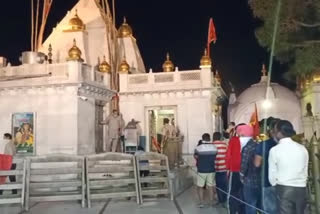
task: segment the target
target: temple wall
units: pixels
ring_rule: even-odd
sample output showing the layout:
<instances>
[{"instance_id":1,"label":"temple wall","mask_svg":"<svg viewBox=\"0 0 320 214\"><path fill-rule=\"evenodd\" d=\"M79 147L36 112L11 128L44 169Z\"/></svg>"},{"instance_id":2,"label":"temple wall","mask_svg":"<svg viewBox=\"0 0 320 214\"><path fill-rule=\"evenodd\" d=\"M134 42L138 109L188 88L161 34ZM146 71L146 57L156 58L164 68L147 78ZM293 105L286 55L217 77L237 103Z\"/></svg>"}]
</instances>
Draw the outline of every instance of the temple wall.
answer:
<instances>
[{"instance_id":1,"label":"temple wall","mask_svg":"<svg viewBox=\"0 0 320 214\"><path fill-rule=\"evenodd\" d=\"M35 155L43 155L54 153L81 154L91 154L95 152L95 102L97 100L107 103L115 93L109 90L109 85L110 75L106 73L97 72L94 68L76 61L70 61L66 63L52 64L26 64L18 66L1 68L0 75L1 82L0 87L0 136L7 132L12 133L12 114L17 113L35 113L35 122L34 126L35 134Z\"/></svg>"},{"instance_id":2,"label":"temple wall","mask_svg":"<svg viewBox=\"0 0 320 214\"><path fill-rule=\"evenodd\" d=\"M87 98L89 99L87 100L78 99L78 150L78 154L94 154L95 152L95 99L91 98Z\"/></svg>"},{"instance_id":3,"label":"temple wall","mask_svg":"<svg viewBox=\"0 0 320 214\"><path fill-rule=\"evenodd\" d=\"M141 122L141 124L143 135L148 135L148 114L147 110L158 107L171 107L176 108L177 124L181 132L184 136L183 153L193 153L194 149L201 138L202 134L206 132L211 133L213 129L213 125L210 102L211 104L211 97L210 93L203 92L196 95L186 92L185 96L182 93L172 94L167 97L165 94L141 95L131 96L120 96L120 110L124 117L126 123L133 118Z\"/></svg>"},{"instance_id":4,"label":"temple wall","mask_svg":"<svg viewBox=\"0 0 320 214\"><path fill-rule=\"evenodd\" d=\"M12 127L12 113L35 112L35 151L37 155L42 155L50 153L60 153L77 154L77 133L77 120L77 87L67 87L62 90L59 88L37 88L14 90L1 91L0 96L1 103L0 108L0 133L11 132Z\"/></svg>"},{"instance_id":5,"label":"temple wall","mask_svg":"<svg viewBox=\"0 0 320 214\"><path fill-rule=\"evenodd\" d=\"M120 110L123 115L126 122L132 119L140 121L140 124L147 141L147 149L149 149L149 119L148 110L157 109L171 109L175 110L176 116L176 124L184 137L183 149L183 153L188 156L187 154L193 154L195 148L203 133L207 132L211 134L216 130L215 118L212 110L217 101L217 97L221 97L225 96L223 91L218 83L214 78L209 65L198 70L179 71L177 67L174 72L160 73L132 74L120 74Z\"/></svg>"}]
</instances>

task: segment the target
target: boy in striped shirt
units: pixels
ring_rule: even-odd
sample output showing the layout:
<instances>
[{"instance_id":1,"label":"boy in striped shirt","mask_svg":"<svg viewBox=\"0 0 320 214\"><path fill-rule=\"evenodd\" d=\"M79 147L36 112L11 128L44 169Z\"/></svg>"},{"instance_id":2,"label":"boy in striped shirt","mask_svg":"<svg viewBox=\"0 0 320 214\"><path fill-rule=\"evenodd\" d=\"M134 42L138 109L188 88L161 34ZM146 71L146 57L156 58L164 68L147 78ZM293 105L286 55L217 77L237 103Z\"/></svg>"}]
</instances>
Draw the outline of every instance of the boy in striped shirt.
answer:
<instances>
[{"instance_id":1,"label":"boy in striped shirt","mask_svg":"<svg viewBox=\"0 0 320 214\"><path fill-rule=\"evenodd\" d=\"M217 192L219 203L223 205L224 206L227 200L227 188L228 184L227 171L226 158L227 150L227 146L226 142L222 141L221 138L222 137L220 132L215 132L213 135L213 143L217 149L217 154L215 162L215 169L216 173L215 176Z\"/></svg>"}]
</instances>

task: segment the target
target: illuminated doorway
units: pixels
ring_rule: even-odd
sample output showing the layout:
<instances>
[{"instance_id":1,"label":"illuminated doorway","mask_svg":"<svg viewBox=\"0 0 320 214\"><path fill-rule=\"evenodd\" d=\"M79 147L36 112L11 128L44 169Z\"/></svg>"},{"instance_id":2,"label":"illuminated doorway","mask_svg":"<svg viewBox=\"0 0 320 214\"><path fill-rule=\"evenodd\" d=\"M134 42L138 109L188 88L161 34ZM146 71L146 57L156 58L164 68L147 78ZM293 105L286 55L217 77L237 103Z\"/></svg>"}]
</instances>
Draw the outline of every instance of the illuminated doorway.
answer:
<instances>
[{"instance_id":1,"label":"illuminated doorway","mask_svg":"<svg viewBox=\"0 0 320 214\"><path fill-rule=\"evenodd\" d=\"M147 140L146 145L146 151L155 152L160 152L160 144L162 135L161 135L163 127L163 122L164 118L168 118L171 124L173 122L177 125L176 123L177 119L176 106L160 106L158 107L148 107L146 110L146 136Z\"/></svg>"}]
</instances>

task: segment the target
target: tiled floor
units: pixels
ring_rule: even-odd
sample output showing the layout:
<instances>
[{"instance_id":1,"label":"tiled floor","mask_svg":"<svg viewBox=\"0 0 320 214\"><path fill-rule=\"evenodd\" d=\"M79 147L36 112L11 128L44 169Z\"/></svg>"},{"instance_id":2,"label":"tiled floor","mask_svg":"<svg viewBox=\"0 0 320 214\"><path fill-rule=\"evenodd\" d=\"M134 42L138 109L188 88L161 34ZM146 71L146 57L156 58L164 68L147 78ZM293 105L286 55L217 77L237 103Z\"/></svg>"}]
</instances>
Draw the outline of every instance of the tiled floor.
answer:
<instances>
[{"instance_id":1,"label":"tiled floor","mask_svg":"<svg viewBox=\"0 0 320 214\"><path fill-rule=\"evenodd\" d=\"M94 202L91 209L83 208L82 209L80 204L75 202L52 202L40 203L36 204L31 208L29 212L24 212L18 205L14 205L8 206L0 205L0 214L23 214L21 213L30 214L110 214L151 214L181 214L176 206L180 207L183 214L223 214L227 213L225 209L221 208L203 208L201 209L197 208L196 192L194 188L190 188L177 198L177 205L172 201L167 200L169 199L146 199L143 205L137 205L134 200L129 201L127 200L112 200L109 202L104 201L98 202Z\"/></svg>"}]
</instances>

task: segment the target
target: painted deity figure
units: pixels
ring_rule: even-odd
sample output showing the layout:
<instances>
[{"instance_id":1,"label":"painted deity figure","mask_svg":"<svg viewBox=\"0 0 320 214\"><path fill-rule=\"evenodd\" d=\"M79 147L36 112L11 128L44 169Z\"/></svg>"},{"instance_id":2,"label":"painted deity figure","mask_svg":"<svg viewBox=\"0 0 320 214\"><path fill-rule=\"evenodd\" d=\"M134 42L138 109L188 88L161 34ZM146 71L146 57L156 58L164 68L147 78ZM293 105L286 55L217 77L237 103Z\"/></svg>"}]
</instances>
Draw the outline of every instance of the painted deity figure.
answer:
<instances>
[{"instance_id":1,"label":"painted deity figure","mask_svg":"<svg viewBox=\"0 0 320 214\"><path fill-rule=\"evenodd\" d=\"M108 126L108 136L106 144L106 152L111 152L109 151L116 152L117 150L120 138L120 135L121 137L124 126L124 121L122 117L117 110L113 110L111 114L103 121L100 123Z\"/></svg>"},{"instance_id":2,"label":"painted deity figure","mask_svg":"<svg viewBox=\"0 0 320 214\"><path fill-rule=\"evenodd\" d=\"M34 142L33 138L34 138L32 131L31 125L28 123L23 123L21 126L21 127L17 133L16 134L15 138L17 145L21 144L25 144L32 145Z\"/></svg>"}]
</instances>

